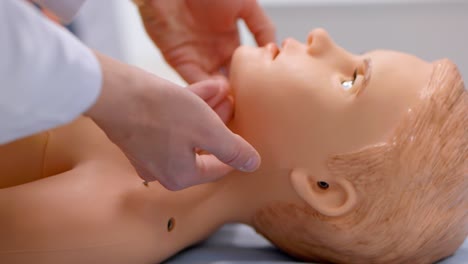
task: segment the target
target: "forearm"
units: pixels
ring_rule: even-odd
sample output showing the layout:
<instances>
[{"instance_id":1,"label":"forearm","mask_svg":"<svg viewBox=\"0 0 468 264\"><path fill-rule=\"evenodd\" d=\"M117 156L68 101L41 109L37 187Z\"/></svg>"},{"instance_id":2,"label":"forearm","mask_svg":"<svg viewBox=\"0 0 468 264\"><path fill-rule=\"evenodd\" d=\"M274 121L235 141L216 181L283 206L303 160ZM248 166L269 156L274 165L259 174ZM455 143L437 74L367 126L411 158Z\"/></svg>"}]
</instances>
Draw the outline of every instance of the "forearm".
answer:
<instances>
[{"instance_id":1,"label":"forearm","mask_svg":"<svg viewBox=\"0 0 468 264\"><path fill-rule=\"evenodd\" d=\"M11 0L2 0L0 5L0 75L2 82L0 89L0 122L2 126L0 130L0 144L12 141L69 122L77 117L93 104L99 93L101 85L101 74L97 60L90 50L64 29L45 19L30 6L23 1Z\"/></svg>"},{"instance_id":2,"label":"forearm","mask_svg":"<svg viewBox=\"0 0 468 264\"><path fill-rule=\"evenodd\" d=\"M167 99L166 93L170 93L175 89L180 89L182 88L170 82L155 75L149 73L137 67L126 64L95 51L94 53L100 65L103 77L101 92L95 104L86 111L84 115L93 119L100 128L104 130L106 134L112 138L112 134L121 132L116 130L114 126L116 124L135 122L138 123L142 117L147 118L151 118L155 123L160 118L165 118L161 112L164 110L163 102ZM147 112L147 104L152 104L152 112Z\"/></svg>"},{"instance_id":3,"label":"forearm","mask_svg":"<svg viewBox=\"0 0 468 264\"><path fill-rule=\"evenodd\" d=\"M111 118L113 114L112 108L121 107L126 102L129 106L134 97L138 94L140 87L144 87L144 78L141 78L141 70L132 66L125 64L119 61L95 51L93 52L99 63L102 74L102 79L101 92L94 105L87 110L84 114L94 119L109 117Z\"/></svg>"}]
</instances>

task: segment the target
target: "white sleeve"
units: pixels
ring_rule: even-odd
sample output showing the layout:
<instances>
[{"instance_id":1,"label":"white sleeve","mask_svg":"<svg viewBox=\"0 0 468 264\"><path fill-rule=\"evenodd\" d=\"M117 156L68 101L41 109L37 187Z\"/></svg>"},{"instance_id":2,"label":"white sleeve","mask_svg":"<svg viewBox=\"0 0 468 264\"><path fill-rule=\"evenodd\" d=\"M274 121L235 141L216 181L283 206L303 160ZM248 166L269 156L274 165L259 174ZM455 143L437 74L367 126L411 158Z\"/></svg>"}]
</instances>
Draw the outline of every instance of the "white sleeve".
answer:
<instances>
[{"instance_id":1,"label":"white sleeve","mask_svg":"<svg viewBox=\"0 0 468 264\"><path fill-rule=\"evenodd\" d=\"M67 23L71 22L74 17L77 13L80 8L85 1L86 0L32 0L35 2L40 5L44 7L46 7L50 10L62 20L62 22Z\"/></svg>"},{"instance_id":2,"label":"white sleeve","mask_svg":"<svg viewBox=\"0 0 468 264\"><path fill-rule=\"evenodd\" d=\"M102 74L99 63L91 51L63 28L46 19L30 5L24 1L16 0L0 0L0 137L1 144L70 122L93 105L99 95L102 83Z\"/></svg>"}]
</instances>

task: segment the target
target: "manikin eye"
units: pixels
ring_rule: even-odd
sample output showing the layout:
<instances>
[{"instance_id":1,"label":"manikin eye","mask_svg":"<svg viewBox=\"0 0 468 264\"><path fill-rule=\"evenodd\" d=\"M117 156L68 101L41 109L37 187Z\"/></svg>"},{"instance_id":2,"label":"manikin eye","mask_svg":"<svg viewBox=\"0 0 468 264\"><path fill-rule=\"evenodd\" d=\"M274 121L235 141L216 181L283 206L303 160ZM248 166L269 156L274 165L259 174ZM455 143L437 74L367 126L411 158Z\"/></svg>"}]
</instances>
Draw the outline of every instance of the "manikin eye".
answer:
<instances>
[{"instance_id":1,"label":"manikin eye","mask_svg":"<svg viewBox=\"0 0 468 264\"><path fill-rule=\"evenodd\" d=\"M327 182L323 181L318 181L317 184L320 189L325 190L329 188L329 184Z\"/></svg>"},{"instance_id":2,"label":"manikin eye","mask_svg":"<svg viewBox=\"0 0 468 264\"><path fill-rule=\"evenodd\" d=\"M357 77L357 69L356 69L353 74L353 80L343 81L341 84L344 90L348 91L349 90L353 87Z\"/></svg>"}]
</instances>

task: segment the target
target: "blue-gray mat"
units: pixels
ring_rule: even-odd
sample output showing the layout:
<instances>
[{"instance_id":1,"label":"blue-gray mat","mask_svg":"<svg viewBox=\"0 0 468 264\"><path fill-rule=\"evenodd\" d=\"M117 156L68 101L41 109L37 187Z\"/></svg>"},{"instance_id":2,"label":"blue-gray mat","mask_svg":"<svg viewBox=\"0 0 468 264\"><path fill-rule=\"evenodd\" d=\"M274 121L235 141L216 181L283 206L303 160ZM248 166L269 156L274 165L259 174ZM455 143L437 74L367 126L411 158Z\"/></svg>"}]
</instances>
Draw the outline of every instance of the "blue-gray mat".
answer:
<instances>
[{"instance_id":1,"label":"blue-gray mat","mask_svg":"<svg viewBox=\"0 0 468 264\"><path fill-rule=\"evenodd\" d=\"M185 263L205 263L228 264L242 263L246 264L250 263L254 264L275 263L273 264L296 263L302 263L289 257L274 247L266 240L262 237L256 234L254 230L247 226L238 224L232 224L225 226L205 241L180 253L167 261L166 264ZM440 262L439 264L468 264L468 238L460 249L451 257Z\"/></svg>"}]
</instances>

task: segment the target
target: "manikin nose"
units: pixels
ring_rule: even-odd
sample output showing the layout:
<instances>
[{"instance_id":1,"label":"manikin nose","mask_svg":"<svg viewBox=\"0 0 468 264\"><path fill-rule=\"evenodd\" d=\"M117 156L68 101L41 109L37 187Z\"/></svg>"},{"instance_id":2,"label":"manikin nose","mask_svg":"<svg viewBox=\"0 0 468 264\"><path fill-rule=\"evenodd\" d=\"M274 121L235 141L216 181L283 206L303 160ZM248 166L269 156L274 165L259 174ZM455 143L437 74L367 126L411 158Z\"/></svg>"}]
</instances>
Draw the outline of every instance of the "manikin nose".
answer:
<instances>
[{"instance_id":1,"label":"manikin nose","mask_svg":"<svg viewBox=\"0 0 468 264\"><path fill-rule=\"evenodd\" d=\"M308 49L310 54L314 55L318 55L325 52L330 49L334 46L334 42L333 41L327 32L323 29L319 28L312 31L308 34L307 41Z\"/></svg>"}]
</instances>

